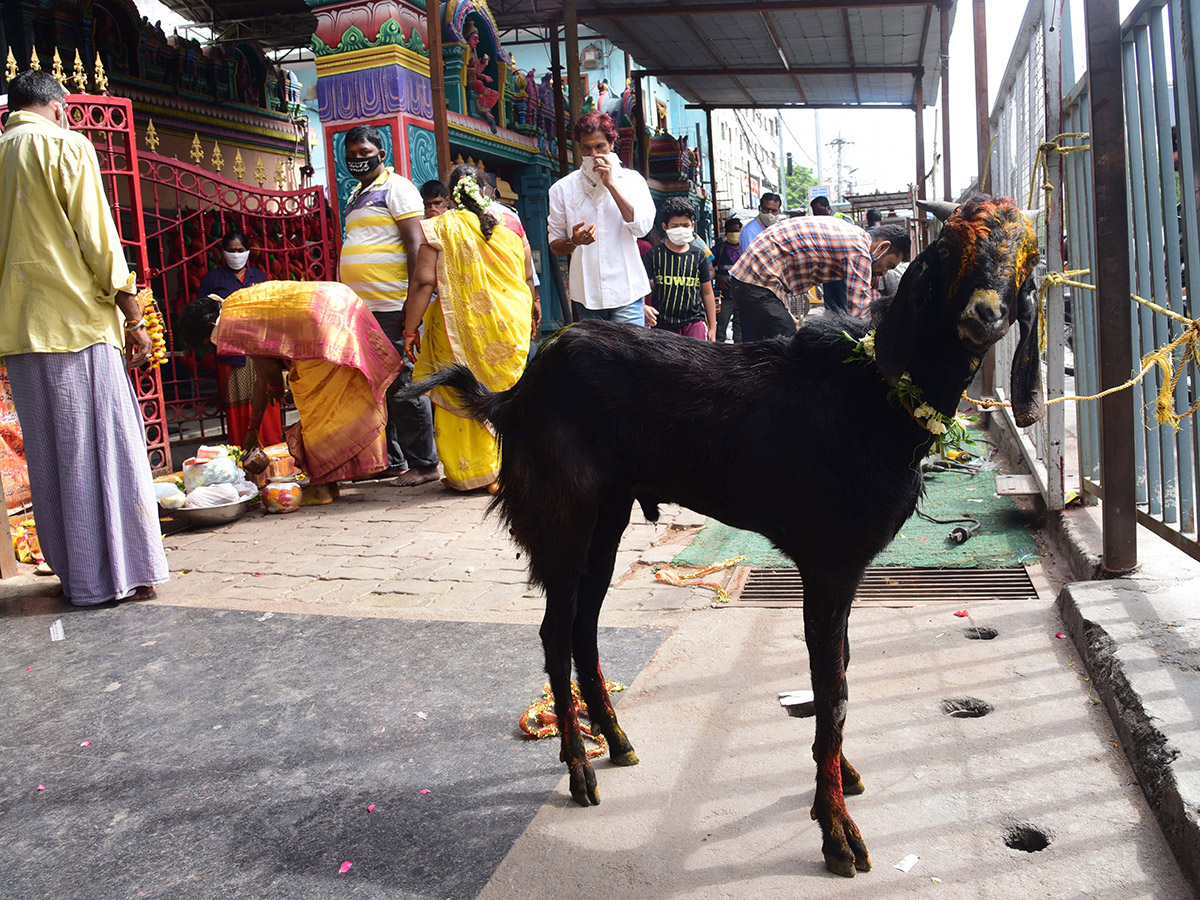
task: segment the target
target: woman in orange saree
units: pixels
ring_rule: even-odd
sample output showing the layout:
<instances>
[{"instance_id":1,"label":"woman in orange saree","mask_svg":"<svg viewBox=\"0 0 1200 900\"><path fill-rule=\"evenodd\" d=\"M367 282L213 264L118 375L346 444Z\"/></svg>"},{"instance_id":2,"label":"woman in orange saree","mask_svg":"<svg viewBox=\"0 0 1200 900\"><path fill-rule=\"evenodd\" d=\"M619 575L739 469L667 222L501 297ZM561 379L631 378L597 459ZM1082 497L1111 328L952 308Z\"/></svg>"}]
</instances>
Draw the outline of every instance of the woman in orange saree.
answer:
<instances>
[{"instance_id":1,"label":"woman in orange saree","mask_svg":"<svg viewBox=\"0 0 1200 900\"><path fill-rule=\"evenodd\" d=\"M366 306L351 289L334 282L264 282L232 293L215 311L197 310L192 317L201 323L192 327L202 334L205 319L219 353L251 357L255 366L256 384L244 450L259 446L258 430L269 401L283 394L283 372L288 372L288 384L301 421L285 429L289 451L314 486L371 475L387 467L384 392L402 369L402 361ZM190 305L215 302L204 297Z\"/></svg>"}]
</instances>

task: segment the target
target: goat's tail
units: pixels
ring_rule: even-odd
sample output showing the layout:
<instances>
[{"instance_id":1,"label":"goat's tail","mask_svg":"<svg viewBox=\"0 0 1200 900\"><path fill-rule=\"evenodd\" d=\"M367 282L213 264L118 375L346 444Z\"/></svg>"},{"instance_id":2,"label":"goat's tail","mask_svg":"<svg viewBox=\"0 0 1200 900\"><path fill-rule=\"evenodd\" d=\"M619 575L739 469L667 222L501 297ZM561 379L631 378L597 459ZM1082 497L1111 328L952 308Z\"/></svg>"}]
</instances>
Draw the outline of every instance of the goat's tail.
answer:
<instances>
[{"instance_id":1,"label":"goat's tail","mask_svg":"<svg viewBox=\"0 0 1200 900\"><path fill-rule=\"evenodd\" d=\"M503 419L504 393L493 392L476 377L466 365L456 364L440 369L429 377L405 388L396 395L398 399L406 400L413 399L438 387L445 387L456 394L465 411L473 418L479 421L488 421L499 430L503 430Z\"/></svg>"}]
</instances>

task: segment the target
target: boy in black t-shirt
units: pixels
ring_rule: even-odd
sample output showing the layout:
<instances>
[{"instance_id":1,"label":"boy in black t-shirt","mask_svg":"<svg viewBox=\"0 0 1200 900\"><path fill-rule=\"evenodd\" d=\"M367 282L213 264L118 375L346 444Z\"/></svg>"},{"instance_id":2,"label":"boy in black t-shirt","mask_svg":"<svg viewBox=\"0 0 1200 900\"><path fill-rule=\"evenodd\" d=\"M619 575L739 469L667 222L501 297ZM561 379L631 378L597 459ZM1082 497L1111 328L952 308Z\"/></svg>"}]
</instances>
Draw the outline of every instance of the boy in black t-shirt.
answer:
<instances>
[{"instance_id":1,"label":"boy in black t-shirt","mask_svg":"<svg viewBox=\"0 0 1200 900\"><path fill-rule=\"evenodd\" d=\"M703 340L714 341L716 332L716 314L711 272L705 251L694 245L695 208L687 198L670 198L664 203L661 220L667 240L644 255L644 261L652 286L652 292L645 311L648 325Z\"/></svg>"}]
</instances>

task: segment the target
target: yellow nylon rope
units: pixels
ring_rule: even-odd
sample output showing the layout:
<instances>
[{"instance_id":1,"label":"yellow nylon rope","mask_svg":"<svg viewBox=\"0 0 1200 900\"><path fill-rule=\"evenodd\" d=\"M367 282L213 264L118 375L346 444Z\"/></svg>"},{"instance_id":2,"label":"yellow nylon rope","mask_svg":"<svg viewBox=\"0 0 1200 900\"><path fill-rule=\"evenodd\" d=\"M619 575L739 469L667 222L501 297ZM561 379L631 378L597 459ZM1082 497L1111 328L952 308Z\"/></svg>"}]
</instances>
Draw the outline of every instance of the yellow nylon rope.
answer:
<instances>
[{"instance_id":1,"label":"yellow nylon rope","mask_svg":"<svg viewBox=\"0 0 1200 900\"><path fill-rule=\"evenodd\" d=\"M1096 400L1132 387L1141 381L1150 370L1157 366L1162 370L1164 382L1155 402L1155 415L1159 424L1170 423L1177 430L1183 420L1196 413L1200 406L1200 399L1181 415L1174 410L1173 395L1189 359L1200 368L1200 320L1191 319L1137 295L1131 295L1132 300L1185 326L1181 335L1169 343L1143 357L1141 371L1123 384L1093 395L1083 396L1076 395L1060 397L1047 401L1046 405L1071 401L1082 402ZM1075 276L1090 274L1090 268L1047 274L1041 287L1039 305L1049 287L1054 284L1065 285L1095 292L1095 286L1074 280ZM981 409L1010 408L1012 403L985 398L976 400L964 393L964 399ZM1044 329L1040 333L1041 349L1045 350L1047 344ZM1173 353L1182 346L1182 352L1177 362ZM1044 317L1040 317L1040 326L1044 326Z\"/></svg>"}]
</instances>

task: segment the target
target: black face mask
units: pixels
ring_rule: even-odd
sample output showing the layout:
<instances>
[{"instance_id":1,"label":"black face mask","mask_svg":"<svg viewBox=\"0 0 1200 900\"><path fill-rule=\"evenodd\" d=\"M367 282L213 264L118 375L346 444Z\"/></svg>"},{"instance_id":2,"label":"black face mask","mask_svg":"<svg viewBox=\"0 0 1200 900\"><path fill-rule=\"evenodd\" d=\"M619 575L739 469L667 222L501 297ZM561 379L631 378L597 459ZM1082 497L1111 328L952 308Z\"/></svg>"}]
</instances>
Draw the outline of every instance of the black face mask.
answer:
<instances>
[{"instance_id":1,"label":"black face mask","mask_svg":"<svg viewBox=\"0 0 1200 900\"><path fill-rule=\"evenodd\" d=\"M382 155L378 154L372 157L364 158L350 159L346 160L347 168L352 175L359 177L366 175L373 171L382 161Z\"/></svg>"}]
</instances>

